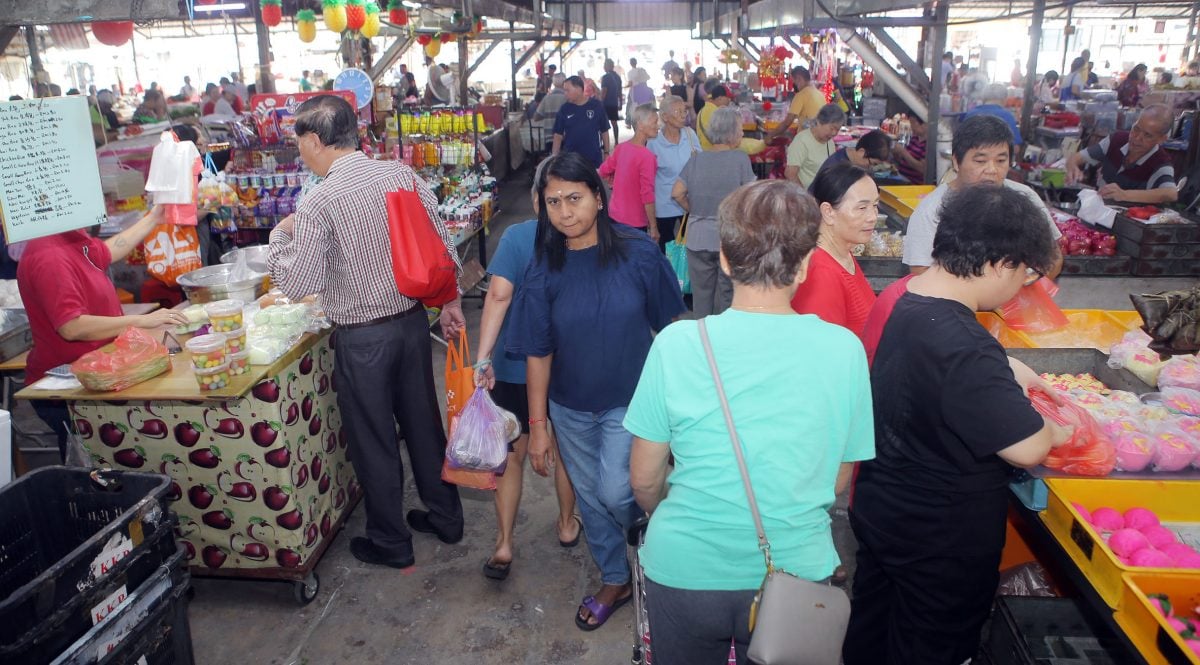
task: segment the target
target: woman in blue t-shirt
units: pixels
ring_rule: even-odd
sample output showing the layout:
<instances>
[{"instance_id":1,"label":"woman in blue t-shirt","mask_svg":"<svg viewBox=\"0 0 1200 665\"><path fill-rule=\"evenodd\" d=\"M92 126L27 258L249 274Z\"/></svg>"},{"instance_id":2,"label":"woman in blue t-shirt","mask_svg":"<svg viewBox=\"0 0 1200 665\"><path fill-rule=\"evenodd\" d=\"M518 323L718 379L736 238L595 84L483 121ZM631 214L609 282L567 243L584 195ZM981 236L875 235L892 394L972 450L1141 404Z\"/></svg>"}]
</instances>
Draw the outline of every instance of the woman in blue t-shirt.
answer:
<instances>
[{"instance_id":1,"label":"woman in blue t-shirt","mask_svg":"<svg viewBox=\"0 0 1200 665\"><path fill-rule=\"evenodd\" d=\"M608 216L606 191L596 169L580 155L566 151L548 159L537 182L539 217L534 259L512 304L507 341L508 352L526 357L530 431L529 454L534 471L545 477L555 463L547 419L552 419L562 459L575 489L589 548L601 572L602 589L583 600L574 619L580 630L595 630L632 597L624 534L640 514L629 483L629 455L633 437L621 425L655 332L686 310L673 269L646 234L614 224Z\"/></svg>"}]
</instances>

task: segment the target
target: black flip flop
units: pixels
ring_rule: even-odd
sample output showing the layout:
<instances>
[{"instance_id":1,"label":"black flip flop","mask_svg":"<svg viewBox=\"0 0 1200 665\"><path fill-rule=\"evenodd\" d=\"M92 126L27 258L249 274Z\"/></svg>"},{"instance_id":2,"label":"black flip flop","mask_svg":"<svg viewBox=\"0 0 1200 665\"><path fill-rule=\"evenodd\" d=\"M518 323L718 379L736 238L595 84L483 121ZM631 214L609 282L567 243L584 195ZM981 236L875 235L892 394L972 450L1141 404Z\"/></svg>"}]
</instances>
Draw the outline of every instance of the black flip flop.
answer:
<instances>
[{"instance_id":1,"label":"black flip flop","mask_svg":"<svg viewBox=\"0 0 1200 665\"><path fill-rule=\"evenodd\" d=\"M501 581L506 579L509 574L512 562L494 563L490 557L483 565L483 574L490 579Z\"/></svg>"},{"instance_id":2,"label":"black flip flop","mask_svg":"<svg viewBox=\"0 0 1200 665\"><path fill-rule=\"evenodd\" d=\"M575 515L573 514L571 518L579 524L579 529L575 538L570 541L565 541L559 540L560 546L564 548L571 548L575 547L579 544L583 531L583 527L581 519L579 515Z\"/></svg>"}]
</instances>

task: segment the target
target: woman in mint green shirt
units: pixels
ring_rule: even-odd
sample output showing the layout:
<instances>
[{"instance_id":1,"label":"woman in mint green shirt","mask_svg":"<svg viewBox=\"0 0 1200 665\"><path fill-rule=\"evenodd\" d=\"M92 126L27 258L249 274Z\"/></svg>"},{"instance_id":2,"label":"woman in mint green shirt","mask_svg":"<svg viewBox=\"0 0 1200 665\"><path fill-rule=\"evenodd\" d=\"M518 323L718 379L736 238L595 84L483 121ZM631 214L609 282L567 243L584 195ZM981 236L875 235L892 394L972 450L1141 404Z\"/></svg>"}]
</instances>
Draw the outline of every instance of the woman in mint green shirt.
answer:
<instances>
[{"instance_id":1,"label":"woman in mint green shirt","mask_svg":"<svg viewBox=\"0 0 1200 665\"><path fill-rule=\"evenodd\" d=\"M718 215L723 259L734 285L733 305L724 313L706 318L709 336L740 437L775 564L810 581L828 579L839 562L832 538L828 509L849 481L852 463L874 457L873 415L867 365L862 343L848 330L790 310L790 300L803 280L817 238L820 216L815 201L794 182L759 181L736 190L721 204ZM668 326L655 338L623 425L635 436L630 464L631 482L638 504L652 514L641 558L647 580L647 602L656 665L724 663L733 640L739 663L745 663L750 603L766 572L737 464L695 321L681 321ZM675 466L668 477L668 457L674 454Z\"/></svg>"}]
</instances>

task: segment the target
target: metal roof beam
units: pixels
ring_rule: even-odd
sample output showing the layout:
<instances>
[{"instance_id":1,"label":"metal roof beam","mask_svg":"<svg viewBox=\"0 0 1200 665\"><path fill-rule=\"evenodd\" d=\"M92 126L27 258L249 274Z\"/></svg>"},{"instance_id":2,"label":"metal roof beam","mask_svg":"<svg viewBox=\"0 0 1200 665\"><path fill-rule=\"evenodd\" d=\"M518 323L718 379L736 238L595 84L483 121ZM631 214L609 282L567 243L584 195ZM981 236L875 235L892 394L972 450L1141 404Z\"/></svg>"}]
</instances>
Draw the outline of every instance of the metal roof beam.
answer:
<instances>
[{"instance_id":1,"label":"metal roof beam","mask_svg":"<svg viewBox=\"0 0 1200 665\"><path fill-rule=\"evenodd\" d=\"M416 41L414 36L410 36L396 39L379 57L372 67L369 73L371 80L376 83L388 72L395 63L412 45Z\"/></svg>"},{"instance_id":2,"label":"metal roof beam","mask_svg":"<svg viewBox=\"0 0 1200 665\"><path fill-rule=\"evenodd\" d=\"M926 92L931 89L931 81L924 71L890 35L884 28L872 26L869 30L879 43L886 47L900 62L915 81L917 87Z\"/></svg>"},{"instance_id":3,"label":"metal roof beam","mask_svg":"<svg viewBox=\"0 0 1200 665\"><path fill-rule=\"evenodd\" d=\"M469 78L483 62L489 57L492 52L501 42L498 40L493 40L468 68L466 73Z\"/></svg>"}]
</instances>

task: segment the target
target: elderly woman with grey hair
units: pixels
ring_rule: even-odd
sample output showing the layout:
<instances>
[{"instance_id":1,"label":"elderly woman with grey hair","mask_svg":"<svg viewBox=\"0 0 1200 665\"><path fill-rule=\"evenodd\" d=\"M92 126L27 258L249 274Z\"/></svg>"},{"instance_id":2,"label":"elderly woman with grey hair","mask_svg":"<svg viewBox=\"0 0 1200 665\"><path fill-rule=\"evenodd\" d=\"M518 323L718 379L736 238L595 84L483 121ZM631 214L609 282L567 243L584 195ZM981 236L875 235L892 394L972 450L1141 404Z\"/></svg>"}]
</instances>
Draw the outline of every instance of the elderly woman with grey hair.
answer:
<instances>
[{"instance_id":1,"label":"elderly woman with grey hair","mask_svg":"<svg viewBox=\"0 0 1200 665\"><path fill-rule=\"evenodd\" d=\"M710 150L694 154L684 167L672 190L672 197L688 215L685 231L689 275L693 292L693 310L697 317L720 313L730 306L733 295L733 286L728 276L722 271L719 258L720 242L717 226L717 212L722 201L737 188L756 180L747 153L738 150L743 135L741 117L735 108L723 107L714 112L707 128L708 135L713 144Z\"/></svg>"},{"instance_id":2,"label":"elderly woman with grey hair","mask_svg":"<svg viewBox=\"0 0 1200 665\"><path fill-rule=\"evenodd\" d=\"M655 201L660 248L665 248L665 243L674 238L676 226L683 218L684 210L671 197L673 188L684 167L692 156L701 151L700 140L695 131L687 126L688 110L687 102L680 96L668 95L663 98L661 109L661 128L657 136L650 140L646 146L655 154L657 162L655 181ZM672 71L673 76L682 72Z\"/></svg>"},{"instance_id":3,"label":"elderly woman with grey hair","mask_svg":"<svg viewBox=\"0 0 1200 665\"><path fill-rule=\"evenodd\" d=\"M846 113L836 104L826 104L817 114L814 125L798 133L787 148L787 157L785 171L785 179L798 182L806 188L811 185L821 166L837 150L833 140L847 119Z\"/></svg>"},{"instance_id":4,"label":"elderly woman with grey hair","mask_svg":"<svg viewBox=\"0 0 1200 665\"><path fill-rule=\"evenodd\" d=\"M629 141L619 144L599 168L599 174L612 185L609 215L614 221L646 232L657 243L660 237L656 220L655 195L654 187L657 164L655 154L647 147L647 143L658 134L658 112L652 103L638 105L633 112L634 137Z\"/></svg>"}]
</instances>

